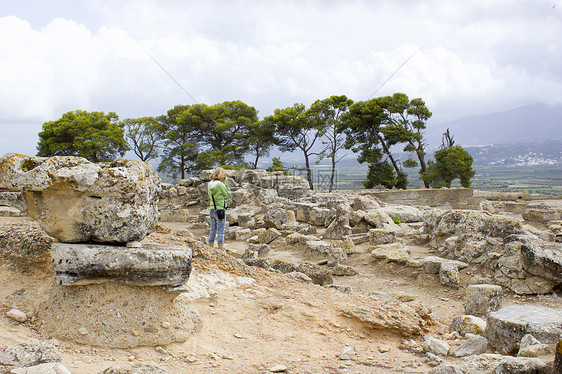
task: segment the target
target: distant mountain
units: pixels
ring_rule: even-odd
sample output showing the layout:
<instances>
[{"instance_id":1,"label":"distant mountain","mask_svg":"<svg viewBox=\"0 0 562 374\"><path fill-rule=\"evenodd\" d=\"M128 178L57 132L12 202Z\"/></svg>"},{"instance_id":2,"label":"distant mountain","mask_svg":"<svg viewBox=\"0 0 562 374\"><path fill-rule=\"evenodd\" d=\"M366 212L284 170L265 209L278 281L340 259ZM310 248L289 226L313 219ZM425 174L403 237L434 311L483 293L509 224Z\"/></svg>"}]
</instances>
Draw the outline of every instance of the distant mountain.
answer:
<instances>
[{"instance_id":1,"label":"distant mountain","mask_svg":"<svg viewBox=\"0 0 562 374\"><path fill-rule=\"evenodd\" d=\"M455 143L464 147L469 146L479 146L498 143L524 143L546 140L562 140L562 104L551 105L541 104L532 104L505 111L482 115L467 116L456 120L435 124L429 123L426 133L426 138L430 146L433 147L441 145L442 134L448 128L454 137Z\"/></svg>"},{"instance_id":2,"label":"distant mountain","mask_svg":"<svg viewBox=\"0 0 562 374\"><path fill-rule=\"evenodd\" d=\"M499 165L522 166L545 165L562 165L562 140L550 140L543 141L520 143L497 144L478 147L464 147L470 153L474 160L474 165Z\"/></svg>"}]
</instances>

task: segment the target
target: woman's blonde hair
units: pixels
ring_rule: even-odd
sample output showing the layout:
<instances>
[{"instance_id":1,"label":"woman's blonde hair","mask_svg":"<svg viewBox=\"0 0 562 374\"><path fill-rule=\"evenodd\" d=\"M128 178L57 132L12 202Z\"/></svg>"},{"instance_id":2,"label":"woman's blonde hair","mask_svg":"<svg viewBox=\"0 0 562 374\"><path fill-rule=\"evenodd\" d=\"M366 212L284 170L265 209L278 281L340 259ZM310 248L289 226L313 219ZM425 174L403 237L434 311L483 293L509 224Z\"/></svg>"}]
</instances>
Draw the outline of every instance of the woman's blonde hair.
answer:
<instances>
[{"instance_id":1,"label":"woman's blonde hair","mask_svg":"<svg viewBox=\"0 0 562 374\"><path fill-rule=\"evenodd\" d=\"M221 167L217 167L212 173L210 177L211 180L217 180L222 181L226 180L227 177L225 169L224 169Z\"/></svg>"}]
</instances>

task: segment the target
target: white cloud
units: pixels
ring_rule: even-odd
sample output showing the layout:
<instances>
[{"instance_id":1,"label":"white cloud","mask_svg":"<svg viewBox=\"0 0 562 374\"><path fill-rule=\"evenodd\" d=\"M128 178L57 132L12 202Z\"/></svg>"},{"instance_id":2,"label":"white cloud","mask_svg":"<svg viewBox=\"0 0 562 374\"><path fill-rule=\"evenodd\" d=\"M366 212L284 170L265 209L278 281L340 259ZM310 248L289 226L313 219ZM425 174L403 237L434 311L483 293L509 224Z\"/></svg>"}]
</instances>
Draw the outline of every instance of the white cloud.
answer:
<instances>
[{"instance_id":1,"label":"white cloud","mask_svg":"<svg viewBox=\"0 0 562 374\"><path fill-rule=\"evenodd\" d=\"M193 102L144 51L149 53L199 102L212 103L239 99L257 107L262 117L270 114L275 108L289 106L296 102L310 103L329 96L344 94L357 101L366 99L415 51L415 55L376 95L386 95L398 92L425 99L436 118L447 119L505 109L532 102L562 100L562 6L553 7L550 0L494 1L408 1L312 0L304 2L295 0L169 1L142 0L124 1L84 0L60 17L37 25L36 16L26 18L24 9L13 16L0 18L0 114L2 131L7 134L8 123L27 121L37 132L43 122L59 118L64 112L77 109L115 111L123 118L127 117L162 114L177 104L188 104ZM51 5L48 14L57 14Z\"/></svg>"}]
</instances>

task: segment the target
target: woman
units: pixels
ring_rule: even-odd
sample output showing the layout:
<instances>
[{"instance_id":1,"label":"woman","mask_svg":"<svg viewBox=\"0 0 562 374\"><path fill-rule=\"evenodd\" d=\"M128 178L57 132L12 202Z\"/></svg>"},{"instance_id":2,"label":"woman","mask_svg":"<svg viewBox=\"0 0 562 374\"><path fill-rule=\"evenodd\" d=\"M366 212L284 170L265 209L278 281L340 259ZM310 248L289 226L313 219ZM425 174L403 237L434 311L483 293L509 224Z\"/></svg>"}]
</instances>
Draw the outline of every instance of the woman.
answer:
<instances>
[{"instance_id":1,"label":"woman","mask_svg":"<svg viewBox=\"0 0 562 374\"><path fill-rule=\"evenodd\" d=\"M219 249L223 249L226 215L221 219L217 216L217 211L226 209L225 199L231 197L231 192L226 180L226 172L222 167L217 167L210 176L211 180L208 184L208 192L210 199L210 226L211 226L209 238L208 240L209 246L213 247L216 238Z\"/></svg>"}]
</instances>

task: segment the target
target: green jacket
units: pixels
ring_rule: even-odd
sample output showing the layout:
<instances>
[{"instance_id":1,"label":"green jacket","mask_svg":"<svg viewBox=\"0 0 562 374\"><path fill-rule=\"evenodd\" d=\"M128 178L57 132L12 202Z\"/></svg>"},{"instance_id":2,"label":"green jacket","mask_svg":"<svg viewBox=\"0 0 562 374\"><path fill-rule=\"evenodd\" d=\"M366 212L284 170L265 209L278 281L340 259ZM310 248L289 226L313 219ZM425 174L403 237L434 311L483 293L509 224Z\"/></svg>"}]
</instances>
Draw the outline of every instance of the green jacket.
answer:
<instances>
[{"instance_id":1,"label":"green jacket","mask_svg":"<svg viewBox=\"0 0 562 374\"><path fill-rule=\"evenodd\" d=\"M211 196L213 196L216 204L216 209L220 210L221 209L225 209L225 198L231 198L231 192L227 183L226 180L223 182L214 180L208 183L208 192L210 200L210 208L215 209Z\"/></svg>"}]
</instances>

